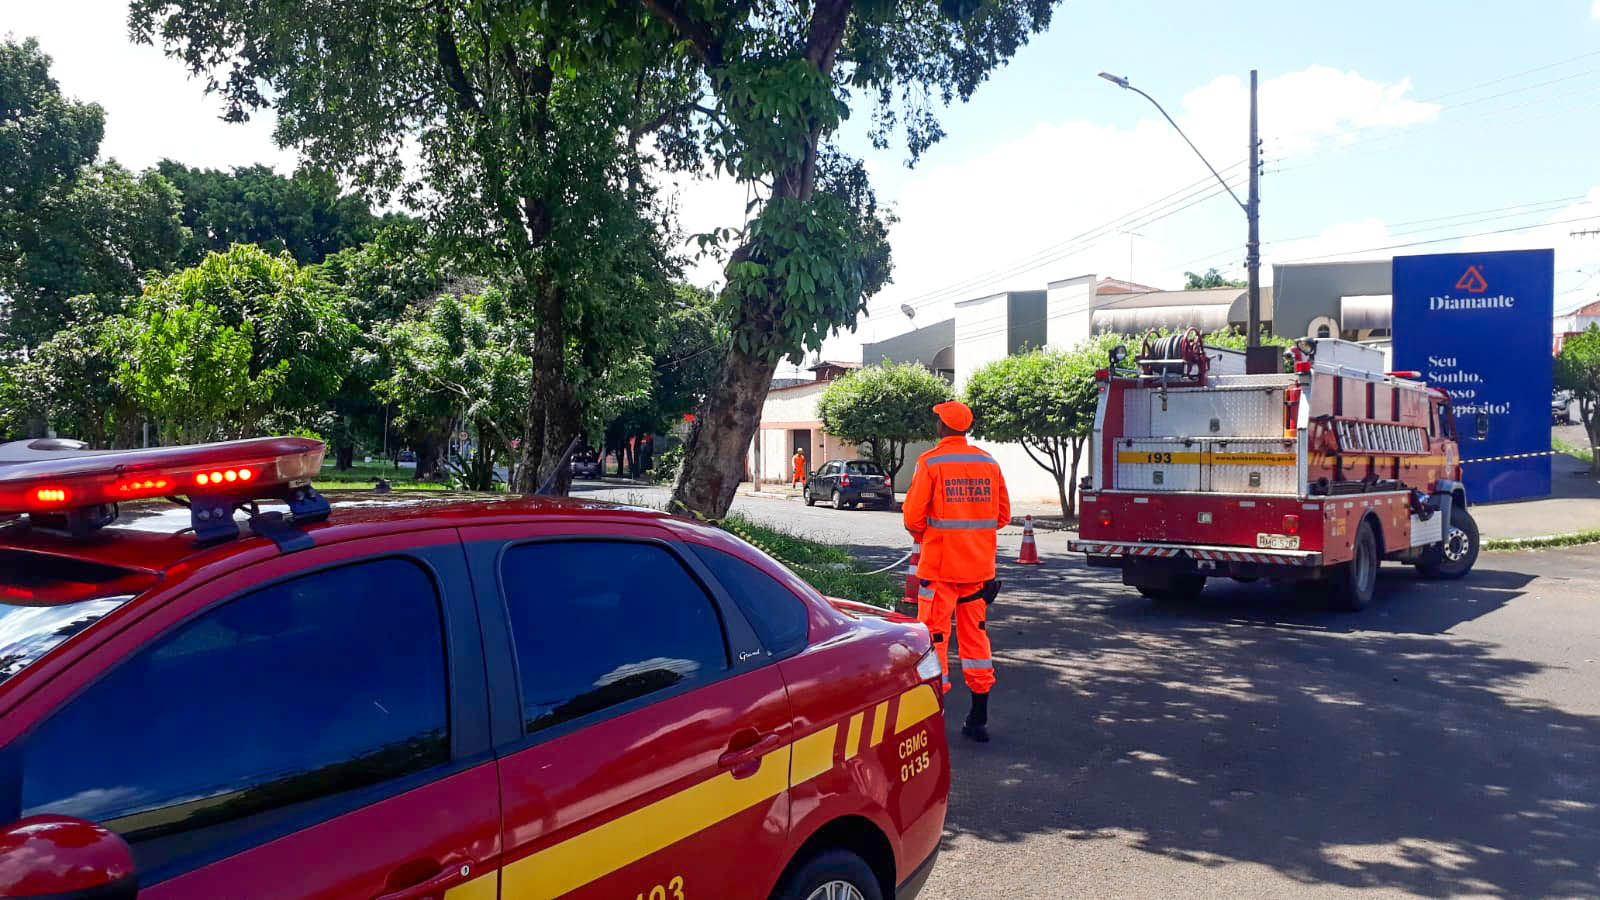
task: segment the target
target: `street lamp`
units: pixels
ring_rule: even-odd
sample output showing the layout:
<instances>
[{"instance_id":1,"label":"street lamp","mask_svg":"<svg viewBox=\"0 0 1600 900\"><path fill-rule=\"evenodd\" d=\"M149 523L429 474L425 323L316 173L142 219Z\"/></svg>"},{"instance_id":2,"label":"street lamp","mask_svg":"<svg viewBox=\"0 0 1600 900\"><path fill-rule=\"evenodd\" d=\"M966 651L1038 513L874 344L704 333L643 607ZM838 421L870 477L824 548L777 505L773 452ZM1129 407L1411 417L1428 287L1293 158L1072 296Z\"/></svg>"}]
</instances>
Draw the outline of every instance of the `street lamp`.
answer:
<instances>
[{"instance_id":1,"label":"street lamp","mask_svg":"<svg viewBox=\"0 0 1600 900\"><path fill-rule=\"evenodd\" d=\"M1250 166L1248 200L1242 202L1233 190L1159 103L1147 93L1131 85L1127 78L1104 72L1099 73L1099 77L1126 90L1133 91L1148 100L1174 128L1223 186L1245 214L1248 222L1246 267L1248 276L1247 370L1253 373L1277 371L1275 351L1269 351L1271 355L1260 353L1259 212L1259 142L1257 134L1257 70L1250 70L1250 102L1249 135Z\"/></svg>"}]
</instances>

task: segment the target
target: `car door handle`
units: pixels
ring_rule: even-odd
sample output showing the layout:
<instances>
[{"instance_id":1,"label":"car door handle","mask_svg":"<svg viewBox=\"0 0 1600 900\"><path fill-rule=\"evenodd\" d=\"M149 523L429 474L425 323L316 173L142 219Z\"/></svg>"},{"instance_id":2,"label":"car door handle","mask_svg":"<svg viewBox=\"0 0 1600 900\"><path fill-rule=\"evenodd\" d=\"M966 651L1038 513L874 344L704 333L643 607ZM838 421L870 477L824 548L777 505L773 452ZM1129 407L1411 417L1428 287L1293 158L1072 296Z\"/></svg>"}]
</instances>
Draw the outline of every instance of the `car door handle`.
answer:
<instances>
[{"instance_id":1,"label":"car door handle","mask_svg":"<svg viewBox=\"0 0 1600 900\"><path fill-rule=\"evenodd\" d=\"M435 859L418 859L396 868L390 876L390 884L416 877L411 873L431 871L437 867L437 871L407 886L377 895L376 900L429 900L442 897L446 889L468 880L474 874L474 868L470 863L457 861L441 867Z\"/></svg>"},{"instance_id":2,"label":"car door handle","mask_svg":"<svg viewBox=\"0 0 1600 900\"><path fill-rule=\"evenodd\" d=\"M732 770L736 777L744 777L753 774L761 756L778 749L782 744L782 737L775 733L769 733L750 746L736 750L727 751L719 757L718 764L720 768Z\"/></svg>"}]
</instances>

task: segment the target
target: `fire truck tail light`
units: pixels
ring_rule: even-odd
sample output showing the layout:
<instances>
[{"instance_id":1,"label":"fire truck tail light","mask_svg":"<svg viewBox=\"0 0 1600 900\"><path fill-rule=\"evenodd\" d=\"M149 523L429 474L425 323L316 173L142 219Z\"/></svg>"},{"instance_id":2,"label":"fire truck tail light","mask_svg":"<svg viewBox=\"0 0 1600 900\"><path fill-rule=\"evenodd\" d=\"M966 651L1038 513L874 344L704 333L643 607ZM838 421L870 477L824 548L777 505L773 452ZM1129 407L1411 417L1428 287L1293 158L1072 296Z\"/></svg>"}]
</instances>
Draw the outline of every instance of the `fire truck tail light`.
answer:
<instances>
[{"instance_id":1,"label":"fire truck tail light","mask_svg":"<svg viewBox=\"0 0 1600 900\"><path fill-rule=\"evenodd\" d=\"M1095 378L1101 380L1108 379L1110 374L1108 369L1098 369L1095 373Z\"/></svg>"},{"instance_id":2,"label":"fire truck tail light","mask_svg":"<svg viewBox=\"0 0 1600 900\"><path fill-rule=\"evenodd\" d=\"M1098 516L1098 522L1101 527L1111 527L1113 520L1112 510L1108 506L1103 506L1099 509Z\"/></svg>"},{"instance_id":3,"label":"fire truck tail light","mask_svg":"<svg viewBox=\"0 0 1600 900\"><path fill-rule=\"evenodd\" d=\"M1288 535L1298 535L1300 526L1299 516L1290 514L1283 517L1282 524L1282 532Z\"/></svg>"},{"instance_id":4,"label":"fire truck tail light","mask_svg":"<svg viewBox=\"0 0 1600 900\"><path fill-rule=\"evenodd\" d=\"M1303 374L1312 372L1312 363L1308 360L1301 360L1294 363L1294 370L1296 374Z\"/></svg>"}]
</instances>

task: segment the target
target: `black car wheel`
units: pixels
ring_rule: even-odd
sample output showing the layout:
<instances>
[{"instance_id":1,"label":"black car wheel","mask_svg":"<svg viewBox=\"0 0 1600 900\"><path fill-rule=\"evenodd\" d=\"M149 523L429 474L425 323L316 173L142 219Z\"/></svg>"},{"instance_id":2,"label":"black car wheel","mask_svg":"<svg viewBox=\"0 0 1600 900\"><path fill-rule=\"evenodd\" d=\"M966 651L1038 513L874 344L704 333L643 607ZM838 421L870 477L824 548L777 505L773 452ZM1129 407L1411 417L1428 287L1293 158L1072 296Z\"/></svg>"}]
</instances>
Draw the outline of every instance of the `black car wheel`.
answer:
<instances>
[{"instance_id":1,"label":"black car wheel","mask_svg":"<svg viewBox=\"0 0 1600 900\"><path fill-rule=\"evenodd\" d=\"M816 501L811 491L809 484L808 484L803 487L803 498L805 505L809 507L814 506Z\"/></svg>"},{"instance_id":2,"label":"black car wheel","mask_svg":"<svg viewBox=\"0 0 1600 900\"><path fill-rule=\"evenodd\" d=\"M1465 576L1475 564L1479 551L1479 531L1474 519L1464 508L1452 506L1450 520L1444 530L1445 538L1440 544L1424 553L1416 567L1425 577L1443 579L1456 579Z\"/></svg>"},{"instance_id":3,"label":"black car wheel","mask_svg":"<svg viewBox=\"0 0 1600 900\"><path fill-rule=\"evenodd\" d=\"M844 850L828 850L814 857L787 877L773 895L776 900L883 900L882 888L872 870L859 856Z\"/></svg>"},{"instance_id":4,"label":"black car wheel","mask_svg":"<svg viewBox=\"0 0 1600 900\"><path fill-rule=\"evenodd\" d=\"M1375 591L1380 560L1376 533L1371 523L1365 521L1360 524L1352 549L1351 561L1343 565L1332 581L1332 595L1335 602L1341 608L1352 611L1364 610L1372 601Z\"/></svg>"}]
</instances>

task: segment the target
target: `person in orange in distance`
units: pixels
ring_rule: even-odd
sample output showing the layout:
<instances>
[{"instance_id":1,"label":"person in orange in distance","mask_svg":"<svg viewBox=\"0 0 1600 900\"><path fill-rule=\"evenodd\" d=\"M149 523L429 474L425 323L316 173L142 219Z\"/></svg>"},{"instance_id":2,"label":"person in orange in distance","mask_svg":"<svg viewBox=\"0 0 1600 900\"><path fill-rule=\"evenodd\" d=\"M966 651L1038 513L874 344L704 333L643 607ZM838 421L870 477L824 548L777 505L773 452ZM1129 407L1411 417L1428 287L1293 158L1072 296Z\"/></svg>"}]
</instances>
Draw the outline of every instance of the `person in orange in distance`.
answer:
<instances>
[{"instance_id":1,"label":"person in orange in distance","mask_svg":"<svg viewBox=\"0 0 1600 900\"><path fill-rule=\"evenodd\" d=\"M802 449L797 448L793 459L793 484L803 487L806 480L807 473L806 458Z\"/></svg>"},{"instance_id":2,"label":"person in orange in distance","mask_svg":"<svg viewBox=\"0 0 1600 900\"><path fill-rule=\"evenodd\" d=\"M999 590L995 576L997 530L1010 522L1010 499L1000 467L990 455L967 442L966 434L973 422L973 412L964 404L951 400L932 407L940 420L938 445L919 456L903 509L904 526L922 545L922 557L915 574L922 581L918 599L918 619L929 627L944 673L944 691L951 690L946 647L954 615L964 680L972 694L972 705L961 733L977 742L988 742L988 699L995 680L990 641L986 631L987 607Z\"/></svg>"}]
</instances>

